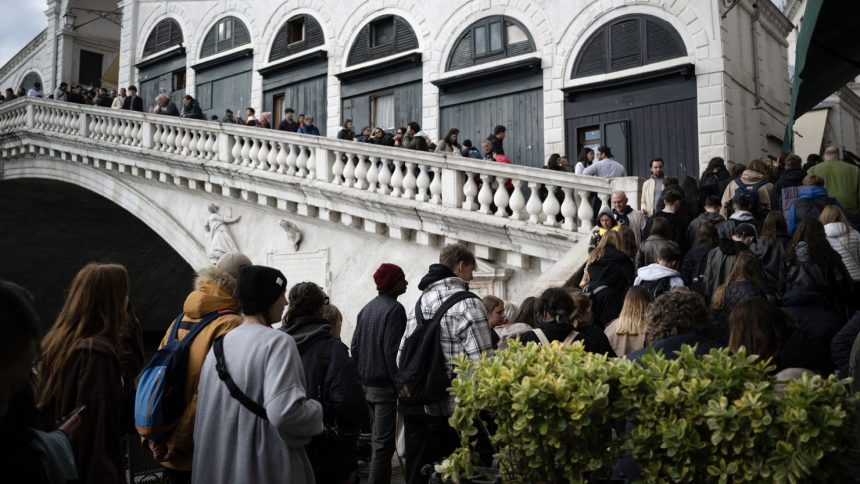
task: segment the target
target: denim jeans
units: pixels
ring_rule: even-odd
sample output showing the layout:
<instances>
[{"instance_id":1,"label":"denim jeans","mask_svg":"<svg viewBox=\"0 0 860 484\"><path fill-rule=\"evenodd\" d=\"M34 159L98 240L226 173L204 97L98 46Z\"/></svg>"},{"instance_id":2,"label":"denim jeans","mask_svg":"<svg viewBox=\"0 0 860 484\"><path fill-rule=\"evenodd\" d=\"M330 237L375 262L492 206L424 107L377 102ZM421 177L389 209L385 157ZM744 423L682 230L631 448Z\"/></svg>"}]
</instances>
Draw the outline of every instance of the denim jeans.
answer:
<instances>
[{"instance_id":1,"label":"denim jeans","mask_svg":"<svg viewBox=\"0 0 860 484\"><path fill-rule=\"evenodd\" d=\"M372 455L369 470L369 484L382 483L387 484L391 482L391 463L395 447L396 432L395 431L397 414L396 409L396 394L393 387L369 387L364 387L366 401L371 409L373 421L372 430Z\"/></svg>"}]
</instances>

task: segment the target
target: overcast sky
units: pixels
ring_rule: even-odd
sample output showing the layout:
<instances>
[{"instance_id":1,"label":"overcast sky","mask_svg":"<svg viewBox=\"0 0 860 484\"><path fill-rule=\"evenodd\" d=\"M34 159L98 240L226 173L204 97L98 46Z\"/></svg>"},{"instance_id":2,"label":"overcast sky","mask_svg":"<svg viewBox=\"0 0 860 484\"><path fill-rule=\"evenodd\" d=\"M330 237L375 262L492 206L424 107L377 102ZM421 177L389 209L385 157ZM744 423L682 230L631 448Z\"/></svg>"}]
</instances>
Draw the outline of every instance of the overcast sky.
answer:
<instances>
[{"instance_id":1,"label":"overcast sky","mask_svg":"<svg viewBox=\"0 0 860 484\"><path fill-rule=\"evenodd\" d=\"M44 12L47 8L47 2L43 0L0 0L0 26L0 67L4 64L40 32L47 26L47 20Z\"/></svg>"}]
</instances>

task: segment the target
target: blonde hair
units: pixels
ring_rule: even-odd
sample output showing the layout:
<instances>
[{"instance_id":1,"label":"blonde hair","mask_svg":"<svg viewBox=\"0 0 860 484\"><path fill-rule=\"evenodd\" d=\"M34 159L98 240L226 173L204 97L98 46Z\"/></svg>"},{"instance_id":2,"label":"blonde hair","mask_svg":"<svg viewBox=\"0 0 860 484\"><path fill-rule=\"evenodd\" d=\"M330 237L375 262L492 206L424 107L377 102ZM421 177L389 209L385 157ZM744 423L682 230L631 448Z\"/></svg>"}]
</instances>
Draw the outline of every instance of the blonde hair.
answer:
<instances>
[{"instance_id":1,"label":"blonde hair","mask_svg":"<svg viewBox=\"0 0 860 484\"><path fill-rule=\"evenodd\" d=\"M335 326L342 323L343 317L341 312L335 305L329 304L323 306L322 313L322 317L328 321L333 326Z\"/></svg>"},{"instance_id":2,"label":"blonde hair","mask_svg":"<svg viewBox=\"0 0 860 484\"><path fill-rule=\"evenodd\" d=\"M497 306L504 306L504 301L497 297L490 295L482 297L482 301L485 307L486 311L488 315L494 311Z\"/></svg>"},{"instance_id":3,"label":"blonde hair","mask_svg":"<svg viewBox=\"0 0 860 484\"><path fill-rule=\"evenodd\" d=\"M651 293L645 288L641 286L634 286L629 289L625 297L623 307L617 321L618 321L614 332L619 335L628 334L635 335L644 334L647 327L646 313L653 300Z\"/></svg>"}]
</instances>

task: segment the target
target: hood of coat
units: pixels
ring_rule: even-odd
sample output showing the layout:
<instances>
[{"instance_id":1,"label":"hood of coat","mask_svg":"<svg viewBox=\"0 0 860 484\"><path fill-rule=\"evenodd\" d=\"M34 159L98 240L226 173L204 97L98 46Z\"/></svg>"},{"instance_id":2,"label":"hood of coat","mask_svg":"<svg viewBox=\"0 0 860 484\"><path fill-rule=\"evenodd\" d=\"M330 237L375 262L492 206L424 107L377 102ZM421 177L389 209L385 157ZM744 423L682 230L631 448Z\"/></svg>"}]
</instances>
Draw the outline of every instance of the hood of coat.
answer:
<instances>
[{"instance_id":1,"label":"hood of coat","mask_svg":"<svg viewBox=\"0 0 860 484\"><path fill-rule=\"evenodd\" d=\"M802 187L799 191L799 198L809 200L815 199L824 196L829 196L825 188L826 187L814 186L809 186L807 187Z\"/></svg>"},{"instance_id":2,"label":"hood of coat","mask_svg":"<svg viewBox=\"0 0 860 484\"><path fill-rule=\"evenodd\" d=\"M747 169L748 170L744 170L740 178L742 182L746 185L752 185L761 181L765 179L765 176L755 171Z\"/></svg>"},{"instance_id":3,"label":"hood of coat","mask_svg":"<svg viewBox=\"0 0 860 484\"><path fill-rule=\"evenodd\" d=\"M705 213L700 214L698 218L706 223L714 224L720 222L724 220L723 216L719 213L703 212ZM745 212L748 213L750 212Z\"/></svg>"},{"instance_id":4,"label":"hood of coat","mask_svg":"<svg viewBox=\"0 0 860 484\"><path fill-rule=\"evenodd\" d=\"M848 232L848 227L844 224L840 222L827 223L829 224L824 225L825 232L827 237L831 238L844 237Z\"/></svg>"},{"instance_id":5,"label":"hood of coat","mask_svg":"<svg viewBox=\"0 0 860 484\"><path fill-rule=\"evenodd\" d=\"M200 285L187 296L183 306L183 310L188 318L193 319L202 319L206 314L225 309L233 309L239 312L239 304L232 294L224 290L214 283L205 283Z\"/></svg>"},{"instance_id":6,"label":"hood of coat","mask_svg":"<svg viewBox=\"0 0 860 484\"><path fill-rule=\"evenodd\" d=\"M736 255L743 251L748 249L747 245L741 242L736 241L732 239L721 239L718 246L721 252L726 255Z\"/></svg>"},{"instance_id":7,"label":"hood of coat","mask_svg":"<svg viewBox=\"0 0 860 484\"><path fill-rule=\"evenodd\" d=\"M755 218L750 211L740 210L735 212L730 216L730 220L734 220L742 222L750 222L756 219Z\"/></svg>"},{"instance_id":8,"label":"hood of coat","mask_svg":"<svg viewBox=\"0 0 860 484\"><path fill-rule=\"evenodd\" d=\"M779 181L785 182L798 185L801 184L806 175L805 171L801 169L786 169L780 176Z\"/></svg>"},{"instance_id":9,"label":"hood of coat","mask_svg":"<svg viewBox=\"0 0 860 484\"><path fill-rule=\"evenodd\" d=\"M286 324L280 329L293 337L301 354L311 346L318 341L332 337L331 330L331 325L328 320L321 318L311 316L295 318Z\"/></svg>"},{"instance_id":10,"label":"hood of coat","mask_svg":"<svg viewBox=\"0 0 860 484\"><path fill-rule=\"evenodd\" d=\"M430 266L427 274L423 276L418 286L419 290L424 291L429 286L436 282L453 277L458 277L446 265L436 263Z\"/></svg>"},{"instance_id":11,"label":"hood of coat","mask_svg":"<svg viewBox=\"0 0 860 484\"><path fill-rule=\"evenodd\" d=\"M680 277L680 273L676 270L663 266L658 263L653 263L640 268L637 272L637 274L641 280L648 281L652 281L668 277Z\"/></svg>"}]
</instances>

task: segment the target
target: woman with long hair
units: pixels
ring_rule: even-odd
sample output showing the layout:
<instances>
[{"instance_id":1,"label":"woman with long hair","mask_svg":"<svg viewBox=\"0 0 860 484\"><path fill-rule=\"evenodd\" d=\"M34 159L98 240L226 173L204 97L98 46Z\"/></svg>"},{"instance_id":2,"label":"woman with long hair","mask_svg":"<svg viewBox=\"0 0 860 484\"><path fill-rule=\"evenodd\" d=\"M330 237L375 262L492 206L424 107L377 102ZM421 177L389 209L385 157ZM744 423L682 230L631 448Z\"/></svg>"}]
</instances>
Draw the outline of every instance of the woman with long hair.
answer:
<instances>
[{"instance_id":1,"label":"woman with long hair","mask_svg":"<svg viewBox=\"0 0 860 484\"><path fill-rule=\"evenodd\" d=\"M586 264L585 274L579 286L593 298L593 322L601 328L605 328L608 323L618 317L623 304L623 300L628 288L632 286L635 278L635 271L631 258L624 250L621 238L617 231L608 231L597 246L591 253Z\"/></svg>"},{"instance_id":2,"label":"woman with long hair","mask_svg":"<svg viewBox=\"0 0 860 484\"><path fill-rule=\"evenodd\" d=\"M764 279L763 283L769 294L776 295L780 288L779 276L781 267L784 262L785 251L791 239L788 233L787 223L781 212L771 211L765 218L761 235L751 249L761 262Z\"/></svg>"},{"instance_id":3,"label":"woman with long hair","mask_svg":"<svg viewBox=\"0 0 860 484\"><path fill-rule=\"evenodd\" d=\"M81 413L81 425L71 438L81 483L115 483L124 480L123 455L121 441L123 430L123 386L122 341L134 323L129 311L129 278L126 270L122 265L90 263L80 270L73 280L66 300L53 326L42 342L38 367L37 404L41 411L43 424L49 427L80 406L87 406Z\"/></svg>"},{"instance_id":4,"label":"woman with long hair","mask_svg":"<svg viewBox=\"0 0 860 484\"><path fill-rule=\"evenodd\" d=\"M856 289L860 283L860 233L853 229L843 211L835 205L828 205L823 209L819 219L824 226L828 242L841 258L854 282L855 290L855 297L860 294Z\"/></svg>"},{"instance_id":5,"label":"woman with long hair","mask_svg":"<svg viewBox=\"0 0 860 484\"><path fill-rule=\"evenodd\" d=\"M704 296L706 291L704 274L707 266L707 260L711 250L717 247L719 239L715 225L707 224L701 224L698 230L695 245L685 256L680 270L681 276L684 281L685 286L698 293Z\"/></svg>"},{"instance_id":6,"label":"woman with long hair","mask_svg":"<svg viewBox=\"0 0 860 484\"><path fill-rule=\"evenodd\" d=\"M726 279L715 291L711 301L711 306L716 324L716 341L724 345L728 342L728 317L733 308L740 303L753 298L765 297L767 293L762 284L763 277L761 267L755 255L749 251L743 251L738 256Z\"/></svg>"},{"instance_id":7,"label":"woman with long hair","mask_svg":"<svg viewBox=\"0 0 860 484\"><path fill-rule=\"evenodd\" d=\"M785 263L780 278L785 285L782 301L783 307L798 323L802 328L828 345L846 318L846 301L850 301L852 290L852 280L839 254L831 247L822 224L818 219L811 218L803 221L797 229L785 253Z\"/></svg>"},{"instance_id":8,"label":"woman with long hair","mask_svg":"<svg viewBox=\"0 0 860 484\"><path fill-rule=\"evenodd\" d=\"M616 356L602 329L590 322L592 302L588 296L577 290L572 294L562 287L547 288L540 296L537 309L540 316L539 322L533 330L520 336L520 341L524 343L533 342L545 344L555 341L570 343L582 341L586 351L607 354L611 356Z\"/></svg>"},{"instance_id":9,"label":"woman with long hair","mask_svg":"<svg viewBox=\"0 0 860 484\"><path fill-rule=\"evenodd\" d=\"M593 149L586 147L581 149L577 158L577 162L575 165L574 170L576 174L582 174L585 168L589 166L593 163L594 155Z\"/></svg>"},{"instance_id":10,"label":"woman with long hair","mask_svg":"<svg viewBox=\"0 0 860 484\"><path fill-rule=\"evenodd\" d=\"M634 286L628 290L624 300L624 304L618 318L612 321L604 331L615 353L620 357L641 349L644 345L644 339L647 326L647 322L645 317L648 307L653 301L650 291L640 286Z\"/></svg>"},{"instance_id":11,"label":"woman with long hair","mask_svg":"<svg viewBox=\"0 0 860 484\"><path fill-rule=\"evenodd\" d=\"M458 143L459 129L451 128L447 133L444 139L442 140L436 145L435 152L448 154L461 155L462 146Z\"/></svg>"}]
</instances>

